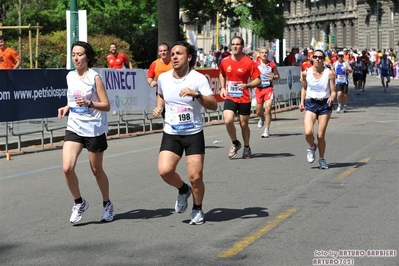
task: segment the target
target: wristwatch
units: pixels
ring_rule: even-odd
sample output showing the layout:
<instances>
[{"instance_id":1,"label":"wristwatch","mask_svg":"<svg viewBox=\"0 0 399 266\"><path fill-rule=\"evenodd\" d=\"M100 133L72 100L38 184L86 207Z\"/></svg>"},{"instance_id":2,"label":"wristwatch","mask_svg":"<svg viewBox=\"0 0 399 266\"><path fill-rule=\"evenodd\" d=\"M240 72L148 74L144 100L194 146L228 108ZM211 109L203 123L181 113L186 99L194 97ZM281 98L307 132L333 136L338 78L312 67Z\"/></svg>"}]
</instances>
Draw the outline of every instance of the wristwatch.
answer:
<instances>
[{"instance_id":1,"label":"wristwatch","mask_svg":"<svg viewBox=\"0 0 399 266\"><path fill-rule=\"evenodd\" d=\"M92 108L93 106L93 102L91 100L89 104L88 103L88 108Z\"/></svg>"},{"instance_id":2,"label":"wristwatch","mask_svg":"<svg viewBox=\"0 0 399 266\"><path fill-rule=\"evenodd\" d=\"M197 95L193 97L196 99L199 99L202 95L200 91L197 91Z\"/></svg>"}]
</instances>

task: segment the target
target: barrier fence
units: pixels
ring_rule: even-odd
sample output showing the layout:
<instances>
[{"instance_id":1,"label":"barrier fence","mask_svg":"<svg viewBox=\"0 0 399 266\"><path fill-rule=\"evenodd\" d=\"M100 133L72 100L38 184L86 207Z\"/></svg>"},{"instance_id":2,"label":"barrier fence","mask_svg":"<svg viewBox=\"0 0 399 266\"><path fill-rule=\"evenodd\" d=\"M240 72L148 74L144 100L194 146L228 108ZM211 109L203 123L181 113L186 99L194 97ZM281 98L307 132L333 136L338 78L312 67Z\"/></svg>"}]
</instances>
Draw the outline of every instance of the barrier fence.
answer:
<instances>
[{"instance_id":1,"label":"barrier fence","mask_svg":"<svg viewBox=\"0 0 399 266\"><path fill-rule=\"evenodd\" d=\"M10 70L0 71L0 138L5 140L4 144L0 142L0 149L8 152L10 136L18 137L18 150L21 150L22 135L38 135L37 139L41 139L41 144L44 149L45 136L49 136L49 143L53 145L54 131L65 130L66 119L57 119L57 108L67 105L66 95L67 91L66 76L69 70L63 69L34 69L30 70ZM111 106L109 114L109 126L116 128L118 136L123 130L126 134L138 125L144 133L147 130L152 131L155 123L162 123L162 118L154 118L151 111L155 105L155 89L149 87L146 78L146 70L139 69L133 70L95 69L103 78ZM275 109L299 104L301 85L299 67L279 67L280 79L274 82L275 95L273 104ZM203 120L210 123L212 119L216 119L220 122L223 118L223 100L220 96L219 72L215 69L208 69L204 70L197 70L206 76L218 102L218 107L217 111L202 109ZM255 103L253 99L252 105L254 112Z\"/></svg>"}]
</instances>

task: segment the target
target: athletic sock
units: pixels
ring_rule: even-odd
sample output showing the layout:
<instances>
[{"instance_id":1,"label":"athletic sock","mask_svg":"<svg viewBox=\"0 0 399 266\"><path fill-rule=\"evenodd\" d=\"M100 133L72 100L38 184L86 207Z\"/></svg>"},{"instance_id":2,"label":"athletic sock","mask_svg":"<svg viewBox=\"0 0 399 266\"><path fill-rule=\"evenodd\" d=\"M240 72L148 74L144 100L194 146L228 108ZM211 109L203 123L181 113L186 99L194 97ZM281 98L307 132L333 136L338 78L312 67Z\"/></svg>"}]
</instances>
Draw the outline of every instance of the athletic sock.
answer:
<instances>
[{"instance_id":1,"label":"athletic sock","mask_svg":"<svg viewBox=\"0 0 399 266\"><path fill-rule=\"evenodd\" d=\"M202 210L202 204L200 205L193 204L193 210Z\"/></svg>"},{"instance_id":2,"label":"athletic sock","mask_svg":"<svg viewBox=\"0 0 399 266\"><path fill-rule=\"evenodd\" d=\"M236 140L232 142L235 146L238 146L240 142L237 140Z\"/></svg>"},{"instance_id":3,"label":"athletic sock","mask_svg":"<svg viewBox=\"0 0 399 266\"><path fill-rule=\"evenodd\" d=\"M83 201L82 197L80 197L74 200L75 204L79 204L83 203Z\"/></svg>"},{"instance_id":4,"label":"athletic sock","mask_svg":"<svg viewBox=\"0 0 399 266\"><path fill-rule=\"evenodd\" d=\"M189 188L187 184L185 182L181 188L179 188L179 194L186 194L189 190Z\"/></svg>"}]
</instances>

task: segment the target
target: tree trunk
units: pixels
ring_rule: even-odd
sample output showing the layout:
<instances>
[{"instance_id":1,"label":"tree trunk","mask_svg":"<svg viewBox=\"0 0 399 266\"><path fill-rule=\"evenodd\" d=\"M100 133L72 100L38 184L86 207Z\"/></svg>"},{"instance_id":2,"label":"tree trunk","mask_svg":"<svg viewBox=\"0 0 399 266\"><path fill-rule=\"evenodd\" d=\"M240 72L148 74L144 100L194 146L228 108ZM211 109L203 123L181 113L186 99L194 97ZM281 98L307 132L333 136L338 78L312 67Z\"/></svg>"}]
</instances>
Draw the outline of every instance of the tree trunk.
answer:
<instances>
[{"instance_id":1,"label":"tree trunk","mask_svg":"<svg viewBox=\"0 0 399 266\"><path fill-rule=\"evenodd\" d=\"M170 45L174 44L175 42L179 41L179 0L157 0L158 16L158 43L166 43Z\"/></svg>"}]
</instances>

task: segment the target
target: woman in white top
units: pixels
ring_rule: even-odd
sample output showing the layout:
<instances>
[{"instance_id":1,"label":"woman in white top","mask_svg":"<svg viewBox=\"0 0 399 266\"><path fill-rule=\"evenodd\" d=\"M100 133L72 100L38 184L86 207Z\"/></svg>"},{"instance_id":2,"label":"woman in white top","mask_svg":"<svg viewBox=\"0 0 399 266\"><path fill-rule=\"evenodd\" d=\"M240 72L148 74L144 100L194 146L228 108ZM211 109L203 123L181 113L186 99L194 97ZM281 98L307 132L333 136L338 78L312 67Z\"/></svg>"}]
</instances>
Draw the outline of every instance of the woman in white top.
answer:
<instances>
[{"instance_id":1,"label":"woman in white top","mask_svg":"<svg viewBox=\"0 0 399 266\"><path fill-rule=\"evenodd\" d=\"M217 110L217 103L206 77L192 68L196 61L196 55L195 48L190 44L186 42L179 42L171 47L171 57L173 69L161 74L158 79L158 86L157 107L154 108L153 113L154 117L161 115L162 110L165 109L165 123L161 146L158 161L158 169L161 176L166 183L178 189L178 196L175 205L175 211L179 213L185 212L188 205L187 199L193 194L193 206L191 216L190 225L203 224L205 220L204 214L202 210L202 203L205 191L205 186L203 180L203 168L205 149L205 145L203 131L203 122L201 112L201 108ZM186 155L188 177L191 187L184 182L176 171L176 168L183 154L184 151Z\"/></svg>"},{"instance_id":2,"label":"woman in white top","mask_svg":"<svg viewBox=\"0 0 399 266\"><path fill-rule=\"evenodd\" d=\"M301 112L306 109L304 119L305 137L309 147L307 150L307 161L312 164L315 160L315 152L319 147L319 159L320 169L328 169L328 165L324 157L326 145L325 136L327 127L332 111L332 105L336 96L335 83L335 72L324 66L325 56L324 51L316 49L313 55L313 66L302 72L302 78L303 84L301 94L301 101L299 108ZM318 119L317 144L315 143L314 132L314 124Z\"/></svg>"},{"instance_id":3,"label":"woman in white top","mask_svg":"<svg viewBox=\"0 0 399 266\"><path fill-rule=\"evenodd\" d=\"M112 203L109 198L109 187L108 178L103 169L103 153L107 148L107 143L106 134L108 130L107 113L110 109L110 105L103 81L99 74L92 69L95 54L93 48L86 42L77 41L72 46L72 57L75 69L68 73L67 78L68 89L67 96L68 101L66 106L58 109L58 117L63 119L69 111L69 114L63 148L63 169L66 182L75 202L70 219L70 223L76 223L80 221L83 213L89 206L88 202L81 197L78 180L75 170L76 163L79 155L84 148L88 149L91 169L95 177L103 198L103 209L101 221L112 221L114 208Z\"/></svg>"}]
</instances>

